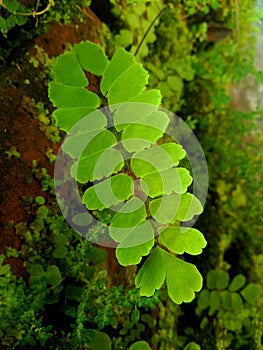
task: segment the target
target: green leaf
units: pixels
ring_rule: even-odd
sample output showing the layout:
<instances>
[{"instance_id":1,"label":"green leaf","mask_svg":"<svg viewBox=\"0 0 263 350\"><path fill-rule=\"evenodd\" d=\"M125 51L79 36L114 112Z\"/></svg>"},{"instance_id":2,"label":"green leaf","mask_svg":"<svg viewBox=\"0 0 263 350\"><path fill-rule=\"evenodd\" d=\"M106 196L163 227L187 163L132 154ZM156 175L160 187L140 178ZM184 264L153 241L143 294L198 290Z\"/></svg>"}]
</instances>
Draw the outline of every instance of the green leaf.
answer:
<instances>
[{"instance_id":1,"label":"green leaf","mask_svg":"<svg viewBox=\"0 0 263 350\"><path fill-rule=\"evenodd\" d=\"M136 226L145 220L147 216L146 209L143 201L136 197L133 197L126 203L123 206L114 216L111 221L110 230L112 237L118 241L121 241L126 234L125 228L132 228ZM120 228L120 230L115 230L112 228Z\"/></svg>"},{"instance_id":2,"label":"green leaf","mask_svg":"<svg viewBox=\"0 0 263 350\"><path fill-rule=\"evenodd\" d=\"M49 85L49 97L55 107L62 108L83 108L83 107L92 109L92 108L96 109L100 105L100 101L98 96L94 93L88 90L81 87L77 87L73 86L65 85L61 83L52 81Z\"/></svg>"},{"instance_id":3,"label":"green leaf","mask_svg":"<svg viewBox=\"0 0 263 350\"><path fill-rule=\"evenodd\" d=\"M147 342L145 341L139 341L135 343L130 346L129 350L151 350L151 348Z\"/></svg>"},{"instance_id":4,"label":"green leaf","mask_svg":"<svg viewBox=\"0 0 263 350\"><path fill-rule=\"evenodd\" d=\"M73 164L71 171L71 175L75 178L81 183L86 183L90 181L96 180L100 180L101 178L109 176L121 170L124 165L123 158L122 154L112 147L116 145L117 141L114 135L108 130L104 130L98 134L90 141L85 149L82 154L81 159L77 162Z\"/></svg>"},{"instance_id":5,"label":"green leaf","mask_svg":"<svg viewBox=\"0 0 263 350\"><path fill-rule=\"evenodd\" d=\"M53 256L56 258L62 259L63 258L67 255L68 251L68 248L65 246L58 246L54 249L53 254Z\"/></svg>"},{"instance_id":6,"label":"green leaf","mask_svg":"<svg viewBox=\"0 0 263 350\"><path fill-rule=\"evenodd\" d=\"M26 16L18 15L16 17L16 21L19 26L21 26L26 23L28 19L27 20ZM23 6L19 6L19 10L23 10L22 11L26 8Z\"/></svg>"},{"instance_id":7,"label":"green leaf","mask_svg":"<svg viewBox=\"0 0 263 350\"><path fill-rule=\"evenodd\" d=\"M237 293L231 293L231 302L232 310L237 314L242 312L243 308L243 302L241 296Z\"/></svg>"},{"instance_id":8,"label":"green leaf","mask_svg":"<svg viewBox=\"0 0 263 350\"><path fill-rule=\"evenodd\" d=\"M152 251L137 274L135 280L135 284L137 288L140 288L140 295L149 297L153 295L156 290L160 289L163 284L165 280L166 272L166 265L164 267L162 250L158 247L153 251Z\"/></svg>"},{"instance_id":9,"label":"green leaf","mask_svg":"<svg viewBox=\"0 0 263 350\"><path fill-rule=\"evenodd\" d=\"M196 267L193 265L183 261L171 255L162 249L157 247L149 256L138 273L135 280L136 287L140 288L140 295L152 296L155 290L160 288L164 282L165 276L167 284L168 293L172 301L178 304L185 302L189 302L193 300L195 291L200 291L202 284L202 278Z\"/></svg>"},{"instance_id":10,"label":"green leaf","mask_svg":"<svg viewBox=\"0 0 263 350\"><path fill-rule=\"evenodd\" d=\"M13 12L17 11L18 8L20 4L19 3L19 2L12 0L4 0L4 2L3 0L4 4L10 12Z\"/></svg>"},{"instance_id":11,"label":"green leaf","mask_svg":"<svg viewBox=\"0 0 263 350\"><path fill-rule=\"evenodd\" d=\"M144 188L143 184L145 181L146 185L147 191L145 190L152 199L161 195L169 195L173 192L181 194L186 192L187 188L192 182L192 178L188 170L178 167L180 168L173 168L166 170L149 174L142 177L141 181L141 185L142 189Z\"/></svg>"},{"instance_id":12,"label":"green leaf","mask_svg":"<svg viewBox=\"0 0 263 350\"><path fill-rule=\"evenodd\" d=\"M126 47L132 44L133 40L133 36L131 32L132 31L130 31L126 29L121 29L119 33L120 34L115 35L114 39L115 43L117 46Z\"/></svg>"},{"instance_id":13,"label":"green leaf","mask_svg":"<svg viewBox=\"0 0 263 350\"><path fill-rule=\"evenodd\" d=\"M72 222L79 226L85 227L91 224L93 219L92 220L92 215L88 214L90 213L84 212L86 213L81 213L77 214L72 217Z\"/></svg>"},{"instance_id":14,"label":"green leaf","mask_svg":"<svg viewBox=\"0 0 263 350\"><path fill-rule=\"evenodd\" d=\"M78 123L81 119L95 111L96 107L75 107L71 108L62 108L56 109L53 113L53 115L56 121L56 125L62 130L68 133L76 123Z\"/></svg>"},{"instance_id":15,"label":"green leaf","mask_svg":"<svg viewBox=\"0 0 263 350\"><path fill-rule=\"evenodd\" d=\"M166 170L174 166L178 165L180 159L184 158L185 152L179 144L173 143L168 143L160 146L155 146L149 149L138 152L134 154L131 160L131 167L133 171L137 177L141 177L151 173L155 173L158 171Z\"/></svg>"},{"instance_id":16,"label":"green leaf","mask_svg":"<svg viewBox=\"0 0 263 350\"><path fill-rule=\"evenodd\" d=\"M68 251L68 248L65 246L58 246L54 249L53 254L53 256L56 258L62 259L63 258L67 255Z\"/></svg>"},{"instance_id":17,"label":"green leaf","mask_svg":"<svg viewBox=\"0 0 263 350\"><path fill-rule=\"evenodd\" d=\"M138 95L138 93L142 93L145 89L145 87L148 83L148 72L143 68L141 64L136 63L131 66L124 72L122 74L119 79L116 80L109 89L107 96L108 102L111 105L124 102L128 102Z\"/></svg>"},{"instance_id":18,"label":"green leaf","mask_svg":"<svg viewBox=\"0 0 263 350\"><path fill-rule=\"evenodd\" d=\"M240 274L239 274L235 276L229 286L229 290L233 292L235 292L242 288L245 284L246 283L246 279L244 275Z\"/></svg>"},{"instance_id":19,"label":"green leaf","mask_svg":"<svg viewBox=\"0 0 263 350\"><path fill-rule=\"evenodd\" d=\"M134 324L138 323L140 319L140 312L137 307L136 308L132 310L131 317L131 322Z\"/></svg>"},{"instance_id":20,"label":"green leaf","mask_svg":"<svg viewBox=\"0 0 263 350\"><path fill-rule=\"evenodd\" d=\"M167 84L172 91L177 92L181 92L183 88L183 83L182 79L178 76L176 75L172 75L174 76L169 76L167 79Z\"/></svg>"},{"instance_id":21,"label":"green leaf","mask_svg":"<svg viewBox=\"0 0 263 350\"><path fill-rule=\"evenodd\" d=\"M206 278L207 288L210 289L226 289L229 283L229 275L228 273L224 271L214 270L210 270L207 274Z\"/></svg>"},{"instance_id":22,"label":"green leaf","mask_svg":"<svg viewBox=\"0 0 263 350\"><path fill-rule=\"evenodd\" d=\"M233 313L231 313L228 317L224 319L224 327L228 330L233 331L239 333L240 333L243 325L242 324L238 318L237 319L233 319Z\"/></svg>"},{"instance_id":23,"label":"green leaf","mask_svg":"<svg viewBox=\"0 0 263 350\"><path fill-rule=\"evenodd\" d=\"M218 291L216 290L214 290L210 292L209 299L209 303L210 307L209 312L209 316L213 315L218 309L219 311L220 305L220 295Z\"/></svg>"},{"instance_id":24,"label":"green leaf","mask_svg":"<svg viewBox=\"0 0 263 350\"><path fill-rule=\"evenodd\" d=\"M110 350L112 349L110 337L105 333L101 332L96 332L96 335L91 338L91 350Z\"/></svg>"},{"instance_id":25,"label":"green leaf","mask_svg":"<svg viewBox=\"0 0 263 350\"><path fill-rule=\"evenodd\" d=\"M61 273L56 265L52 265L48 267L46 274L46 282L51 285L54 286L59 285L62 281Z\"/></svg>"},{"instance_id":26,"label":"green leaf","mask_svg":"<svg viewBox=\"0 0 263 350\"><path fill-rule=\"evenodd\" d=\"M154 219L160 223L164 224L168 224L172 223L176 220L183 221L187 221L191 220L194 216L202 213L203 209L201 204L196 197L189 193L181 194L176 194L168 196L164 196L163 198L152 200L149 205L150 212Z\"/></svg>"},{"instance_id":27,"label":"green leaf","mask_svg":"<svg viewBox=\"0 0 263 350\"><path fill-rule=\"evenodd\" d=\"M89 82L80 66L80 65L74 52L67 52L57 58L54 68L53 72L54 72L55 81L59 83L76 87L84 87L89 85Z\"/></svg>"},{"instance_id":28,"label":"green leaf","mask_svg":"<svg viewBox=\"0 0 263 350\"><path fill-rule=\"evenodd\" d=\"M73 47L73 51L76 53L78 61L82 68L90 72L95 75L102 76L108 64L108 59L106 55L101 51L101 47L98 45L89 41L85 41L78 44Z\"/></svg>"},{"instance_id":29,"label":"green leaf","mask_svg":"<svg viewBox=\"0 0 263 350\"><path fill-rule=\"evenodd\" d=\"M170 69L175 69L180 76L182 78L188 81L191 81L194 77L195 72L193 68L192 67L191 58L190 56L179 59L181 60L174 61L174 60L169 62L170 64Z\"/></svg>"},{"instance_id":30,"label":"green leaf","mask_svg":"<svg viewBox=\"0 0 263 350\"><path fill-rule=\"evenodd\" d=\"M99 180L103 178L103 177L107 177L118 172L123 168L124 164L123 157L120 152L113 148L109 148L97 153L89 157L85 157L81 158L79 162L74 163L71 170L71 175L77 179L81 183L86 183L93 180Z\"/></svg>"},{"instance_id":31,"label":"green leaf","mask_svg":"<svg viewBox=\"0 0 263 350\"><path fill-rule=\"evenodd\" d=\"M225 291L222 291L221 295L221 299L223 308L227 310L231 310L231 297L232 293L231 293L227 290L223 290Z\"/></svg>"},{"instance_id":32,"label":"green leaf","mask_svg":"<svg viewBox=\"0 0 263 350\"><path fill-rule=\"evenodd\" d=\"M200 293L198 299L197 305L198 307L198 311L200 311L201 312L209 307L209 297L210 293L207 289L203 289ZM200 313L197 314L200 315Z\"/></svg>"},{"instance_id":33,"label":"green leaf","mask_svg":"<svg viewBox=\"0 0 263 350\"><path fill-rule=\"evenodd\" d=\"M144 91L140 94L134 97L129 100L131 102L139 102L146 103L158 106L162 103L161 102L162 98L161 91L157 89L153 89L145 91Z\"/></svg>"},{"instance_id":34,"label":"green leaf","mask_svg":"<svg viewBox=\"0 0 263 350\"><path fill-rule=\"evenodd\" d=\"M201 350L200 344L199 346L198 344L194 342L191 342L187 344L184 348L184 350Z\"/></svg>"},{"instance_id":35,"label":"green leaf","mask_svg":"<svg viewBox=\"0 0 263 350\"><path fill-rule=\"evenodd\" d=\"M201 291L202 285L202 277L195 265L188 263L173 256L163 250L163 262L166 268L166 278L168 294L172 301L177 304L181 304L183 302L191 302L195 296L195 292Z\"/></svg>"},{"instance_id":36,"label":"green leaf","mask_svg":"<svg viewBox=\"0 0 263 350\"><path fill-rule=\"evenodd\" d=\"M170 120L166 113L159 111L157 106L146 103L134 103L129 102L129 103L120 104L114 113L114 124L118 132L130 126L130 124L140 124L150 126L165 132Z\"/></svg>"},{"instance_id":37,"label":"green leaf","mask_svg":"<svg viewBox=\"0 0 263 350\"><path fill-rule=\"evenodd\" d=\"M86 190L83 196L82 200L89 210L101 210L105 208L109 208L113 205L115 205L126 200L132 196L134 190L133 185L133 179L126 174L119 174L112 177L94 185Z\"/></svg>"},{"instance_id":38,"label":"green leaf","mask_svg":"<svg viewBox=\"0 0 263 350\"><path fill-rule=\"evenodd\" d=\"M79 121L77 125L71 129L70 133L64 140L62 147L63 151L68 154L73 158L80 158L80 157L87 146L93 139L95 137L105 130L105 128L107 125L107 118L100 110L96 110L91 113L86 117Z\"/></svg>"},{"instance_id":39,"label":"green leaf","mask_svg":"<svg viewBox=\"0 0 263 350\"><path fill-rule=\"evenodd\" d=\"M54 239L54 242L58 245L67 245L69 243L69 239L66 235L62 234L57 234Z\"/></svg>"},{"instance_id":40,"label":"green leaf","mask_svg":"<svg viewBox=\"0 0 263 350\"><path fill-rule=\"evenodd\" d=\"M124 266L133 265L139 264L143 256L145 256L149 254L151 250L154 245L154 231L152 227L149 222L145 222L145 223L130 229L124 229L125 235L120 242L120 243L116 250L116 256L120 264ZM115 237L113 228L113 232L110 231Z\"/></svg>"},{"instance_id":41,"label":"green leaf","mask_svg":"<svg viewBox=\"0 0 263 350\"><path fill-rule=\"evenodd\" d=\"M41 277L42 276L45 274L43 267L39 264L35 264L37 265L33 265L29 272L30 272L30 275L33 276Z\"/></svg>"},{"instance_id":42,"label":"green leaf","mask_svg":"<svg viewBox=\"0 0 263 350\"><path fill-rule=\"evenodd\" d=\"M104 96L107 96L109 106L110 105L115 104L123 102L127 102L141 93L145 90L145 86L148 82L148 72L143 68L141 64L136 63L134 56L123 49L120 49L115 52L105 72L101 82L101 90Z\"/></svg>"},{"instance_id":43,"label":"green leaf","mask_svg":"<svg viewBox=\"0 0 263 350\"><path fill-rule=\"evenodd\" d=\"M137 152L150 147L151 145L156 143L163 135L163 131L160 130L149 126L147 126L140 124L133 124L123 130L122 137L121 136L123 146L127 151L131 153L133 152Z\"/></svg>"},{"instance_id":44,"label":"green leaf","mask_svg":"<svg viewBox=\"0 0 263 350\"><path fill-rule=\"evenodd\" d=\"M244 297L245 301L252 305L256 303L257 303L258 300L261 293L261 288L258 284L250 283L241 291L241 295Z\"/></svg>"},{"instance_id":45,"label":"green leaf","mask_svg":"<svg viewBox=\"0 0 263 350\"><path fill-rule=\"evenodd\" d=\"M123 73L125 71L132 65L135 63L135 59L133 55L127 52L123 49L118 49L115 53L112 58L104 73L100 86L101 91L103 94L105 96L113 84Z\"/></svg>"},{"instance_id":46,"label":"green leaf","mask_svg":"<svg viewBox=\"0 0 263 350\"><path fill-rule=\"evenodd\" d=\"M171 251L177 254L182 254L185 252L189 254L196 255L201 254L203 249L207 243L202 233L195 229L191 228L173 227L171 226L164 229L159 229L159 233L161 231L159 238L159 242L167 247Z\"/></svg>"}]
</instances>

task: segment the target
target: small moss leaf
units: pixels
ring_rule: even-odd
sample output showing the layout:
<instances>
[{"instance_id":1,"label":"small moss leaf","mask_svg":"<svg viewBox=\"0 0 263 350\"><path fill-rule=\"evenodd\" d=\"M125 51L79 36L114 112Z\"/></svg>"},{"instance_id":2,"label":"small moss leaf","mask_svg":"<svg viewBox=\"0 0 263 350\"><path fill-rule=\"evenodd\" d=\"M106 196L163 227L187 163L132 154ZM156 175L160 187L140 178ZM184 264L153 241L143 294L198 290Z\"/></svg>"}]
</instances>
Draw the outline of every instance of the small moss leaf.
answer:
<instances>
[{"instance_id":1,"label":"small moss leaf","mask_svg":"<svg viewBox=\"0 0 263 350\"><path fill-rule=\"evenodd\" d=\"M36 264L35 266L34 264L30 270L30 275L33 276L40 277L44 275L45 273L43 268L40 264Z\"/></svg>"},{"instance_id":2,"label":"small moss leaf","mask_svg":"<svg viewBox=\"0 0 263 350\"><path fill-rule=\"evenodd\" d=\"M147 342L145 341L139 341L135 343L130 346L129 350L151 350L151 348Z\"/></svg>"},{"instance_id":3,"label":"small moss leaf","mask_svg":"<svg viewBox=\"0 0 263 350\"><path fill-rule=\"evenodd\" d=\"M100 46L89 41L85 41L78 44L73 47L73 50L76 54L79 63L81 67L87 71L91 72L93 74L100 76L102 76L108 64L108 60L107 56L103 53Z\"/></svg>"},{"instance_id":4,"label":"small moss leaf","mask_svg":"<svg viewBox=\"0 0 263 350\"><path fill-rule=\"evenodd\" d=\"M101 332L96 332L96 335L91 338L91 350L110 350L112 349L110 337L105 333Z\"/></svg>"},{"instance_id":5,"label":"small moss leaf","mask_svg":"<svg viewBox=\"0 0 263 350\"><path fill-rule=\"evenodd\" d=\"M241 291L241 295L244 297L245 301L252 305L256 303L257 302L261 292L261 288L258 284L250 283Z\"/></svg>"},{"instance_id":6,"label":"small moss leaf","mask_svg":"<svg viewBox=\"0 0 263 350\"><path fill-rule=\"evenodd\" d=\"M54 238L54 242L58 245L65 245L69 244L69 239L66 235L62 234L58 233L60 234L56 234L56 236Z\"/></svg>"},{"instance_id":7,"label":"small moss leaf","mask_svg":"<svg viewBox=\"0 0 263 350\"><path fill-rule=\"evenodd\" d=\"M140 310L139 312L138 308L136 308L132 310L131 317L131 321L133 324L137 324L139 322L140 318Z\"/></svg>"},{"instance_id":8,"label":"small moss leaf","mask_svg":"<svg viewBox=\"0 0 263 350\"><path fill-rule=\"evenodd\" d=\"M120 34L115 35L114 40L116 45L122 47L126 47L132 44L133 40L133 36L132 32L126 29L121 29L119 33Z\"/></svg>"},{"instance_id":9,"label":"small moss leaf","mask_svg":"<svg viewBox=\"0 0 263 350\"><path fill-rule=\"evenodd\" d=\"M232 293L227 290L223 290L225 291L222 291L221 295L221 299L223 308L227 310L231 310L232 305L231 304L231 295Z\"/></svg>"},{"instance_id":10,"label":"small moss leaf","mask_svg":"<svg viewBox=\"0 0 263 350\"><path fill-rule=\"evenodd\" d=\"M91 187L86 190L84 194L82 199L87 208L91 210L101 210L105 208L110 208L110 207L126 200L133 194L133 181L131 177L126 174L118 174Z\"/></svg>"},{"instance_id":11,"label":"small moss leaf","mask_svg":"<svg viewBox=\"0 0 263 350\"><path fill-rule=\"evenodd\" d=\"M245 284L246 283L246 279L244 275L240 274L239 274L235 276L229 286L229 290L233 292L235 292L242 288Z\"/></svg>"},{"instance_id":12,"label":"small moss leaf","mask_svg":"<svg viewBox=\"0 0 263 350\"><path fill-rule=\"evenodd\" d=\"M189 254L196 255L201 254L207 243L202 233L196 229L190 228L174 227L170 226L160 231L162 231L159 236L159 242L166 246L169 250L177 254L182 254L185 252Z\"/></svg>"},{"instance_id":13,"label":"small moss leaf","mask_svg":"<svg viewBox=\"0 0 263 350\"><path fill-rule=\"evenodd\" d=\"M209 316L213 315L218 309L219 311L220 305L220 301L221 303L220 296L220 295L218 291L216 290L214 290L210 292L209 299L209 306L210 304L209 312Z\"/></svg>"},{"instance_id":14,"label":"small moss leaf","mask_svg":"<svg viewBox=\"0 0 263 350\"><path fill-rule=\"evenodd\" d=\"M60 259L64 258L67 254L68 252L68 248L65 246L58 246L54 249L53 254L53 256L56 258Z\"/></svg>"},{"instance_id":15,"label":"small moss leaf","mask_svg":"<svg viewBox=\"0 0 263 350\"><path fill-rule=\"evenodd\" d=\"M232 310L237 314L242 312L243 308L243 302L241 296L237 293L231 293L231 302Z\"/></svg>"},{"instance_id":16,"label":"small moss leaf","mask_svg":"<svg viewBox=\"0 0 263 350\"><path fill-rule=\"evenodd\" d=\"M91 224L93 219L92 220L92 215L88 214L90 213L84 212L86 213L80 213L73 216L72 219L73 223L77 224L76 225L84 227L89 225Z\"/></svg>"},{"instance_id":17,"label":"small moss leaf","mask_svg":"<svg viewBox=\"0 0 263 350\"><path fill-rule=\"evenodd\" d=\"M46 282L51 285L54 286L59 285L61 283L62 279L61 274L57 266L56 265L52 265L48 267L46 274Z\"/></svg>"},{"instance_id":18,"label":"small moss leaf","mask_svg":"<svg viewBox=\"0 0 263 350\"><path fill-rule=\"evenodd\" d=\"M214 270L209 270L206 277L207 288L210 289L226 289L229 283L229 275L228 273L224 271Z\"/></svg>"},{"instance_id":19,"label":"small moss leaf","mask_svg":"<svg viewBox=\"0 0 263 350\"><path fill-rule=\"evenodd\" d=\"M200 315L202 311L208 308L209 306L209 297L210 293L207 289L203 289L200 293L198 299L197 305L197 309L196 311L198 315Z\"/></svg>"}]
</instances>

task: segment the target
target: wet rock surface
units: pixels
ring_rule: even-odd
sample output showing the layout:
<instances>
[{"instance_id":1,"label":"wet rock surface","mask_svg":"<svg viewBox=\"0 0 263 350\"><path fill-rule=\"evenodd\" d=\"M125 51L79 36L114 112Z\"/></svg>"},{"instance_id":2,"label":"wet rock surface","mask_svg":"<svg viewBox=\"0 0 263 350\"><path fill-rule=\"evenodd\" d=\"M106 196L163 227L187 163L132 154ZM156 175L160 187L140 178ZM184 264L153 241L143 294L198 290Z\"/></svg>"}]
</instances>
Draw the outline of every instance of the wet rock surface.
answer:
<instances>
[{"instance_id":1,"label":"wet rock surface","mask_svg":"<svg viewBox=\"0 0 263 350\"><path fill-rule=\"evenodd\" d=\"M58 146L47 137L48 126L43 124L40 117L39 101L48 112L46 117L50 118L53 108L48 99L47 90L48 79L45 64L45 53L50 59L62 53L69 43L74 44L83 40L90 40L99 43L102 34L101 23L91 11L87 9L90 13L86 23L77 23L70 25L52 24L47 33L41 35L25 47L22 47L13 54L9 62L2 70L0 74L0 119L2 130L0 140L1 155L0 160L0 175L1 179L0 198L0 225L1 229L0 244L0 254L5 252L8 246L19 250L20 240L15 232L15 225L21 222L30 222L35 213L28 211L23 202L23 197L31 196L33 197L40 196L47 197L46 193L42 190L40 182L32 172L32 162L37 161L39 168L46 168L49 174L53 176L53 167L46 154L51 150L56 153ZM25 276L22 259L16 258L7 258L4 263L10 263L13 272L18 276Z\"/></svg>"}]
</instances>

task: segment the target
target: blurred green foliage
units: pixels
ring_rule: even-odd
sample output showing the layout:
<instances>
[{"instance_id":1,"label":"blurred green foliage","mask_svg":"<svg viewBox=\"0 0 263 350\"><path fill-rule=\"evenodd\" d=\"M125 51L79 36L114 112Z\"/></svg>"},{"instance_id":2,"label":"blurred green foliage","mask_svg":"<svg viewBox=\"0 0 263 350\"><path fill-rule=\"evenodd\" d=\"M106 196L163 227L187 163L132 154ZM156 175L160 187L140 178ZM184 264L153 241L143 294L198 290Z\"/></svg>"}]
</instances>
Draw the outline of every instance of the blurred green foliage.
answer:
<instances>
[{"instance_id":1,"label":"blurred green foliage","mask_svg":"<svg viewBox=\"0 0 263 350\"><path fill-rule=\"evenodd\" d=\"M114 349L126 349L143 338L155 349L166 350L183 349L187 350L210 349L226 350L249 349L262 350L262 294L258 295L259 286L263 282L262 215L262 151L262 134L259 129L262 110L250 111L237 111L231 105L230 89L233 82L239 82L249 73L254 74L258 82L262 82L262 76L253 66L255 36L251 35L256 31L252 23L259 20L260 11L253 10L254 0L239 1L239 25L236 29L236 9L233 2L221 1L195 1L164 2L124 1L111 1L120 29L108 34L109 52L120 46L130 49L134 52L154 17L167 5L166 9L155 23L138 54L139 58L150 73L150 87L161 89L163 97L163 106L175 112L193 127L204 149L209 164L210 190L204 214L199 220L198 226L206 235L208 246L206 252L198 261L198 268L207 275L206 286L199 295L197 302L183 307L171 303L165 290L151 298L139 297L136 289L128 290L121 286L109 286L110 277L106 272L106 252L83 240L69 229L63 218L40 198L27 198L27 205L37 213L30 223L16 224L16 231L21 239L21 248L17 251L9 247L6 252L7 257L22 258L28 274L28 282L16 278L11 272L9 265L0 265L0 324L1 344L2 348L77 349L89 348L96 350L96 341ZM53 6L49 15L60 21L70 21L72 12L68 10L68 3L56 1L56 6L60 6L60 11ZM209 41L211 26L214 22L232 30L231 34L224 38L213 42ZM52 178L34 162L34 174L42 184L44 190L52 194ZM111 337L110 344L106 333Z\"/></svg>"}]
</instances>

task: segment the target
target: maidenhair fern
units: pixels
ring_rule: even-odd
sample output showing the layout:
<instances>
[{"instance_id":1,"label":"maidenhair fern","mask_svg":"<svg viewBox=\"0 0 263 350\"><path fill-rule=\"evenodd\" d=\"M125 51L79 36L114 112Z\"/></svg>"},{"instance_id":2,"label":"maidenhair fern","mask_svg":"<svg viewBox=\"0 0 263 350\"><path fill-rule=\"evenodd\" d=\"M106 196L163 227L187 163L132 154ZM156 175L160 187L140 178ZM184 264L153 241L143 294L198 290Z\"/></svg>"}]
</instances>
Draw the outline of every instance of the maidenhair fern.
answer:
<instances>
[{"instance_id":1,"label":"maidenhair fern","mask_svg":"<svg viewBox=\"0 0 263 350\"><path fill-rule=\"evenodd\" d=\"M206 245L204 237L197 229L181 227L181 222L186 222L202 212L203 208L198 199L186 190L193 181L189 171L178 165L187 154L177 142L165 143L163 138L170 121L168 115L159 109L161 95L159 90L147 90L148 72L136 61L134 56L123 49L118 49L110 61L97 44L88 41L75 45L72 50L58 57L54 69L54 79L49 86L49 97L56 108L54 116L59 127L68 133L62 146L63 151L73 159L70 171L71 176L79 183L83 185L82 201L96 220L102 216L97 214L107 212L108 222L109 238L115 242L117 260L123 266L139 264L147 256L135 279L135 284L140 290L141 295L150 296L166 282L169 295L175 303L190 302L194 297L194 293L202 288L202 277L195 266L177 257L185 252L193 255L200 254ZM100 77L100 90L96 93L89 90L89 82L87 72Z\"/></svg>"}]
</instances>

